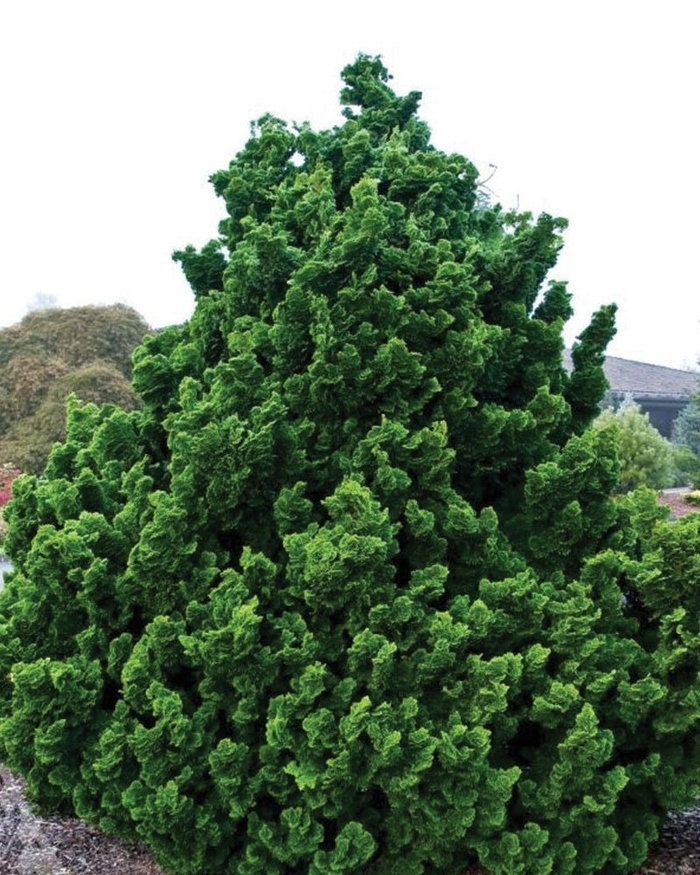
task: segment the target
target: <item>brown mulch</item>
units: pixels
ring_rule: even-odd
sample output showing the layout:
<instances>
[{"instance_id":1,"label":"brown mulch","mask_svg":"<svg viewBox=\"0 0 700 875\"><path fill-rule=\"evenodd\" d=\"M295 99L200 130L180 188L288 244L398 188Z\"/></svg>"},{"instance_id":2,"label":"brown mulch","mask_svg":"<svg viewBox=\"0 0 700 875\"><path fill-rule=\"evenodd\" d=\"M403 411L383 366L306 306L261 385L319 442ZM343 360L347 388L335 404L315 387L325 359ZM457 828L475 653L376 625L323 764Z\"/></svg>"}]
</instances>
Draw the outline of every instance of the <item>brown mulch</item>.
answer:
<instances>
[{"instance_id":1,"label":"brown mulch","mask_svg":"<svg viewBox=\"0 0 700 875\"><path fill-rule=\"evenodd\" d=\"M42 817L33 814L23 795L21 780L0 765L0 875L116 875L164 875L143 846L130 844L104 834L76 818Z\"/></svg>"},{"instance_id":2,"label":"brown mulch","mask_svg":"<svg viewBox=\"0 0 700 875\"><path fill-rule=\"evenodd\" d=\"M646 863L638 871L637 875L698 875L700 871L700 808L671 815L663 831L658 844Z\"/></svg>"}]
</instances>

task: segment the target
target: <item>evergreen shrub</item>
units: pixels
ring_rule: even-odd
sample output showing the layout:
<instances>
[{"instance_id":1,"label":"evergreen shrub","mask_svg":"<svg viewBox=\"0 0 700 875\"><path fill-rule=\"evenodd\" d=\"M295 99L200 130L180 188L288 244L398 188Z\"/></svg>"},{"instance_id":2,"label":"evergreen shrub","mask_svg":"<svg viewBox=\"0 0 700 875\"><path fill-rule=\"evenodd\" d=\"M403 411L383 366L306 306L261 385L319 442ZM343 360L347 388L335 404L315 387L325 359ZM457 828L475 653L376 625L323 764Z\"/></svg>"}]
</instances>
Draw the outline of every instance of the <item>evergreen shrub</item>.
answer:
<instances>
[{"instance_id":1,"label":"evergreen shrub","mask_svg":"<svg viewBox=\"0 0 700 875\"><path fill-rule=\"evenodd\" d=\"M431 147L427 126L415 116L420 95L396 96L380 59L361 56L344 70L344 124L322 133L263 117L240 154L212 180L228 211L217 240L177 253L198 301L191 321L146 340L135 354L134 383L144 406L132 411L70 401L66 441L53 448L43 480L23 475L15 481L7 546L14 568L0 597L0 759L25 776L29 794L43 810L74 812L108 831L145 840L166 869L184 875L458 874L478 860L490 874L631 872L642 862L668 811L688 803L698 793L700 628L697 519L668 524L651 491L611 499L619 475L615 431L588 429L606 387L601 362L614 325L612 306L598 312L575 346L571 376L562 368L562 328L572 311L564 283L546 281L560 249L563 220L505 212L484 198L472 163Z\"/></svg>"},{"instance_id":2,"label":"evergreen shrub","mask_svg":"<svg viewBox=\"0 0 700 875\"><path fill-rule=\"evenodd\" d=\"M595 428L613 428L618 430L620 471L616 491L624 493L644 485L658 490L669 487L674 483L675 467L674 448L651 423L649 417L633 399L627 398L618 409L607 408L601 412L594 422Z\"/></svg>"},{"instance_id":3,"label":"evergreen shrub","mask_svg":"<svg viewBox=\"0 0 700 875\"><path fill-rule=\"evenodd\" d=\"M87 306L64 309L54 307L31 312L15 325L0 330L0 459L10 459L26 472L39 475L43 472L52 445L66 437L65 409L67 396L74 392L81 400L116 404L122 408L133 409L138 403L131 382L131 355L149 329L142 317L131 308L117 304L109 306Z\"/></svg>"},{"instance_id":4,"label":"evergreen shrub","mask_svg":"<svg viewBox=\"0 0 700 875\"><path fill-rule=\"evenodd\" d=\"M674 481L674 486L690 486L695 489L700 488L700 458L694 454L690 448L686 446L673 445Z\"/></svg>"},{"instance_id":5,"label":"evergreen shrub","mask_svg":"<svg viewBox=\"0 0 700 875\"><path fill-rule=\"evenodd\" d=\"M673 428L673 442L680 447L687 447L696 457L700 457L700 395L697 390L675 420Z\"/></svg>"},{"instance_id":6,"label":"evergreen shrub","mask_svg":"<svg viewBox=\"0 0 700 875\"><path fill-rule=\"evenodd\" d=\"M675 465L683 483L689 483L696 489L700 487L700 396L696 392L674 422L672 439L675 446Z\"/></svg>"}]
</instances>

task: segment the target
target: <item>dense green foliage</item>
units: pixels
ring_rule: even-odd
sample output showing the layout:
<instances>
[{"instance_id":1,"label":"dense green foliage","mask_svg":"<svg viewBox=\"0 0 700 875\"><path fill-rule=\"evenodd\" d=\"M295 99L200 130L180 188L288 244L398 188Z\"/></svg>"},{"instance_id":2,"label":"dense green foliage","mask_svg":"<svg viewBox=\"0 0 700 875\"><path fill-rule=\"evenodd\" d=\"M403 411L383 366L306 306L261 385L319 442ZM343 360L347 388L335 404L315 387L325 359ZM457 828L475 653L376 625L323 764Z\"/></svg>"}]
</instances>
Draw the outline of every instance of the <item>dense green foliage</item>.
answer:
<instances>
[{"instance_id":1,"label":"dense green foliage","mask_svg":"<svg viewBox=\"0 0 700 875\"><path fill-rule=\"evenodd\" d=\"M674 453L670 442L665 439L651 423L648 414L643 413L639 405L631 399L626 399L617 409L607 408L594 420L594 426L600 429L613 428L618 431L618 436L620 471L617 491L624 493L643 485L657 490L671 486L674 478Z\"/></svg>"},{"instance_id":2,"label":"dense green foliage","mask_svg":"<svg viewBox=\"0 0 700 875\"><path fill-rule=\"evenodd\" d=\"M378 59L361 57L344 71L345 123L324 133L264 117L239 155L212 180L228 211L218 241L177 254L198 300L191 322L146 340L135 354L134 383L144 406L132 412L71 402L66 442L52 451L44 479L17 479L7 546L15 567L0 598L0 759L25 774L29 792L43 808L73 811L110 831L144 839L172 872L241 875L460 874L473 859L499 875L631 871L643 860L668 810L692 799L699 789L699 521L666 524L651 492L611 500L618 477L615 431L588 429L606 387L601 365L613 327L613 308L599 311L574 348L571 377L562 368L562 327L572 309L563 283L544 284L560 249L562 220L504 213L480 196L476 170L467 159L435 150L416 112L419 95L396 96Z\"/></svg>"},{"instance_id":3,"label":"dense green foliage","mask_svg":"<svg viewBox=\"0 0 700 875\"><path fill-rule=\"evenodd\" d=\"M673 449L674 467L674 484L680 486L691 486L695 489L700 488L700 457L696 456L686 445L674 445Z\"/></svg>"},{"instance_id":4,"label":"dense green foliage","mask_svg":"<svg viewBox=\"0 0 700 875\"><path fill-rule=\"evenodd\" d=\"M65 309L51 308L30 312L20 323L0 331L0 463L13 462L25 471L38 474L42 472L52 445L65 438L65 404L68 396L74 392L81 400L99 403L112 402L125 409L133 409L138 403L131 382L131 355L148 330L148 326L134 310L120 304L108 306L88 306Z\"/></svg>"}]
</instances>

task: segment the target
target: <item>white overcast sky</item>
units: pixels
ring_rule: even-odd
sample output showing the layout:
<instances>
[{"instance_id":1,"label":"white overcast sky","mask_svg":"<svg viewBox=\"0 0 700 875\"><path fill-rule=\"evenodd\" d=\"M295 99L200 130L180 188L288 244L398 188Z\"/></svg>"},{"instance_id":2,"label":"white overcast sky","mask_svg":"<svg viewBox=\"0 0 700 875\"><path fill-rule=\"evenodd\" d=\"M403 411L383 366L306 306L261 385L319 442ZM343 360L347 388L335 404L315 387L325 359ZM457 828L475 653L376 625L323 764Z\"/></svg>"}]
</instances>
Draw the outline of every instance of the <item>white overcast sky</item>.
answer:
<instances>
[{"instance_id":1,"label":"white overcast sky","mask_svg":"<svg viewBox=\"0 0 700 875\"><path fill-rule=\"evenodd\" d=\"M571 221L555 277L569 280L576 313L565 333L569 344L601 303L619 304L618 333L608 351L614 355L678 367L695 367L700 356L698 211L700 207L699 52L693 4L683 0L586 0L514 0L507 2L355 0L351 3L146 0L16 0L0 7L0 325L16 323L35 302L52 298L61 306L122 301L136 308L153 327L181 321L190 315L194 301L170 252L189 243L199 246L215 235L222 208L206 179L227 164L247 139L249 122L266 112L321 128L339 123L339 71L361 51L382 55L399 93L422 90L421 116L430 124L435 146L467 155L485 176L498 167L488 186L502 205L565 216Z\"/></svg>"}]
</instances>

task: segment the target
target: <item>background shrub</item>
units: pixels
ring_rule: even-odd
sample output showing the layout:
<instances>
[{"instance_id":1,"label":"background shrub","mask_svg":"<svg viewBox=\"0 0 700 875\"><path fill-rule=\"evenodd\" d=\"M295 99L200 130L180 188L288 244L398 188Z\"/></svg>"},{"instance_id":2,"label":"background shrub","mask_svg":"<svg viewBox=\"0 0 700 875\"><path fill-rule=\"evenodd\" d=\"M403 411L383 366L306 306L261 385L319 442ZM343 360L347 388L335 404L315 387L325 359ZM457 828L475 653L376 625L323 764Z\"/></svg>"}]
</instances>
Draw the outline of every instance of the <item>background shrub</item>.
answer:
<instances>
[{"instance_id":1,"label":"background shrub","mask_svg":"<svg viewBox=\"0 0 700 875\"><path fill-rule=\"evenodd\" d=\"M674 443L680 446L687 447L696 457L700 455L700 397L696 394L681 412L674 422L673 439Z\"/></svg>"},{"instance_id":2,"label":"background shrub","mask_svg":"<svg viewBox=\"0 0 700 875\"><path fill-rule=\"evenodd\" d=\"M617 491L624 493L641 486L648 486L655 489L670 487L674 481L674 467L677 462L683 463L683 458L674 457L672 444L665 439L651 423L648 414L643 413L639 405L631 399L626 399L618 409L607 408L595 419L594 426L599 429L614 428L618 433L620 471Z\"/></svg>"},{"instance_id":3,"label":"background shrub","mask_svg":"<svg viewBox=\"0 0 700 875\"><path fill-rule=\"evenodd\" d=\"M674 445L673 450L674 465L675 469L674 481L674 485L683 486L690 485L696 489L700 487L700 458L693 453L687 446L680 446Z\"/></svg>"},{"instance_id":4,"label":"background shrub","mask_svg":"<svg viewBox=\"0 0 700 875\"><path fill-rule=\"evenodd\" d=\"M19 324L0 330L0 459L11 459L24 471L39 474L43 471L52 444L66 438L65 405L67 396L74 392L81 400L99 403L112 402L131 410L138 404L131 383L131 355L148 330L148 326L134 310L123 305L100 306L87 306L68 309L50 308L29 313Z\"/></svg>"},{"instance_id":5,"label":"background shrub","mask_svg":"<svg viewBox=\"0 0 700 875\"><path fill-rule=\"evenodd\" d=\"M676 466L685 482L689 483L695 488L700 487L700 400L696 394L681 412L674 423L673 440L675 448Z\"/></svg>"}]
</instances>

